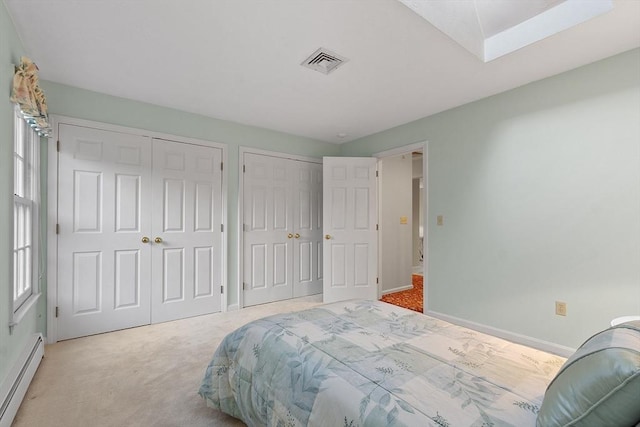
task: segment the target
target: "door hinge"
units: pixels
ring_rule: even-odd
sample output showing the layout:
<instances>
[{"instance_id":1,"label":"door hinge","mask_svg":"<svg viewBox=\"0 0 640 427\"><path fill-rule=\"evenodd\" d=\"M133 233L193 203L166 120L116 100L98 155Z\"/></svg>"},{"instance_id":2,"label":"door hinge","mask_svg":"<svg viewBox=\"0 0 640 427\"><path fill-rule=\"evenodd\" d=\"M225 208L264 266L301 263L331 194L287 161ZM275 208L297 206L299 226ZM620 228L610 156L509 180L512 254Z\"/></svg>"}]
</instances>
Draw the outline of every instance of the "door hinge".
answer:
<instances>
[{"instance_id":1,"label":"door hinge","mask_svg":"<svg viewBox=\"0 0 640 427\"><path fill-rule=\"evenodd\" d=\"M220 286L220 290L221 294L224 294L224 287L222 286Z\"/></svg>"},{"instance_id":2,"label":"door hinge","mask_svg":"<svg viewBox=\"0 0 640 427\"><path fill-rule=\"evenodd\" d=\"M243 165L243 173L247 172L246 171L246 167L247 166Z\"/></svg>"},{"instance_id":3,"label":"door hinge","mask_svg":"<svg viewBox=\"0 0 640 427\"><path fill-rule=\"evenodd\" d=\"M376 280L376 284L380 283L379 282L379 278L377 276Z\"/></svg>"},{"instance_id":4,"label":"door hinge","mask_svg":"<svg viewBox=\"0 0 640 427\"><path fill-rule=\"evenodd\" d=\"M60 234L60 227L58 223L57 223L55 227L55 231L56 235Z\"/></svg>"},{"instance_id":5,"label":"door hinge","mask_svg":"<svg viewBox=\"0 0 640 427\"><path fill-rule=\"evenodd\" d=\"M224 224L221 224L221 232L224 232Z\"/></svg>"},{"instance_id":6,"label":"door hinge","mask_svg":"<svg viewBox=\"0 0 640 427\"><path fill-rule=\"evenodd\" d=\"M376 231L380 230L379 229L379 224L376 224Z\"/></svg>"},{"instance_id":7,"label":"door hinge","mask_svg":"<svg viewBox=\"0 0 640 427\"><path fill-rule=\"evenodd\" d=\"M56 151L59 152L60 152L60 140L57 140L56 143Z\"/></svg>"},{"instance_id":8,"label":"door hinge","mask_svg":"<svg viewBox=\"0 0 640 427\"><path fill-rule=\"evenodd\" d=\"M224 170L223 166L224 164L225 163L221 162L221 168L220 168L222 172Z\"/></svg>"},{"instance_id":9,"label":"door hinge","mask_svg":"<svg viewBox=\"0 0 640 427\"><path fill-rule=\"evenodd\" d=\"M248 290L249 288L248 284L247 283L243 283L243 290Z\"/></svg>"},{"instance_id":10,"label":"door hinge","mask_svg":"<svg viewBox=\"0 0 640 427\"><path fill-rule=\"evenodd\" d=\"M55 318L58 318L59 316L59 308L57 305L55 308Z\"/></svg>"},{"instance_id":11,"label":"door hinge","mask_svg":"<svg viewBox=\"0 0 640 427\"><path fill-rule=\"evenodd\" d=\"M376 170L376 172L375 176L378 177L379 175L378 170Z\"/></svg>"},{"instance_id":12,"label":"door hinge","mask_svg":"<svg viewBox=\"0 0 640 427\"><path fill-rule=\"evenodd\" d=\"M243 224L243 231L246 232L248 228L247 225L248 224Z\"/></svg>"}]
</instances>

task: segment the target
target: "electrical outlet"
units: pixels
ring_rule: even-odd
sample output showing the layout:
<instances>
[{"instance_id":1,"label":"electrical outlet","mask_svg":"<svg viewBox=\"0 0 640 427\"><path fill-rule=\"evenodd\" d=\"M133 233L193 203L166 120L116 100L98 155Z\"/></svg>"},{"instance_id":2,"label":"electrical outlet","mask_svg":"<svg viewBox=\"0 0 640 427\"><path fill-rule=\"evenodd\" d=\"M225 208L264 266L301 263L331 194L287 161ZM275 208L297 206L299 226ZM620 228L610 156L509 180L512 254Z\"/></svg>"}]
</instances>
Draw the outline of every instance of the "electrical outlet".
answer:
<instances>
[{"instance_id":1,"label":"electrical outlet","mask_svg":"<svg viewBox=\"0 0 640 427\"><path fill-rule=\"evenodd\" d=\"M555 303L555 311L556 315L562 316L566 316L567 314L567 305L565 302L557 301Z\"/></svg>"}]
</instances>

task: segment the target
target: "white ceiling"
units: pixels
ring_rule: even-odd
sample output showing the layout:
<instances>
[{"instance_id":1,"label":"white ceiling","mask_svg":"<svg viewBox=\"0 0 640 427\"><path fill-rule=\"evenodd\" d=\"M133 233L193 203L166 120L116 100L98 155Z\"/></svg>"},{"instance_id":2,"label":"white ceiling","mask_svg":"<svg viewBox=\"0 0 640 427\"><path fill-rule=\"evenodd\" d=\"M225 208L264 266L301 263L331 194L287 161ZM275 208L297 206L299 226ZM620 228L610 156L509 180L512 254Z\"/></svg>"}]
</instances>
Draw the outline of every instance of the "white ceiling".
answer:
<instances>
[{"instance_id":1,"label":"white ceiling","mask_svg":"<svg viewBox=\"0 0 640 427\"><path fill-rule=\"evenodd\" d=\"M244 124L252 125L335 143L356 139L535 81L640 46L640 0L615 0L612 11L486 64L396 0L4 0L29 56L38 64L42 79ZM329 76L303 67L299 64L321 46L349 59Z\"/></svg>"},{"instance_id":2,"label":"white ceiling","mask_svg":"<svg viewBox=\"0 0 640 427\"><path fill-rule=\"evenodd\" d=\"M466 0L459 1L435 0L399 0L479 58L487 62L517 50L612 10L613 6L612 0L489 0Z\"/></svg>"}]
</instances>

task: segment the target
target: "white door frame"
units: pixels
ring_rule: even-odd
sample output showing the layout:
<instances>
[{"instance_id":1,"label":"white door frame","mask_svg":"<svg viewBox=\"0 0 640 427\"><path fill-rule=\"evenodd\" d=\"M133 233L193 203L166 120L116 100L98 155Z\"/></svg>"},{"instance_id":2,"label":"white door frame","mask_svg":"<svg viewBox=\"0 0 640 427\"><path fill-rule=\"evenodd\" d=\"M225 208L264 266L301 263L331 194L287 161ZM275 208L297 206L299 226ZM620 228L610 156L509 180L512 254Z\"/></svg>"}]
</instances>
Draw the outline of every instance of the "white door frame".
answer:
<instances>
[{"instance_id":1,"label":"white door frame","mask_svg":"<svg viewBox=\"0 0 640 427\"><path fill-rule=\"evenodd\" d=\"M422 203L423 212L422 216L423 224L423 288L424 291L423 312L427 313L428 277L428 238L429 234L428 207L429 195L428 188L428 149L429 145L428 141L421 142L398 147L380 152L375 153L372 155L380 160L384 158L410 153L417 150L421 150L423 154L423 181L424 191ZM380 240L378 246L378 257L380 254ZM380 199L378 199L378 207L380 210ZM381 260L378 260L380 266Z\"/></svg>"},{"instance_id":2,"label":"white door frame","mask_svg":"<svg viewBox=\"0 0 640 427\"><path fill-rule=\"evenodd\" d=\"M53 143L48 148L47 175L48 179L47 186L47 296L47 344L58 342L58 330L56 316L56 311L58 296L57 270L58 256L58 249L56 227L58 220L58 155L57 151L58 131L59 124L65 124L102 130L169 140L179 142L207 146L222 149L222 162L227 164L227 145L215 142L152 131L98 122L59 115L50 115L53 132L50 139ZM227 212L228 169L223 167L222 176L222 222L224 229L222 240L222 248L227 248L227 233L228 227ZM222 282L225 290L222 295L221 308L223 312L227 311L228 297L227 250L222 250Z\"/></svg>"},{"instance_id":3,"label":"white door frame","mask_svg":"<svg viewBox=\"0 0 640 427\"><path fill-rule=\"evenodd\" d=\"M244 257L243 259L244 249L243 237L244 229L244 183L243 160L245 153L257 154L284 159L303 161L322 164L322 158L295 155L287 153L265 150L244 146L240 146L238 160L238 187L237 240L238 244L237 253L238 260L237 267L237 274L238 280L237 285L238 304L229 306L228 310L236 310L244 308L243 281L244 283Z\"/></svg>"}]
</instances>

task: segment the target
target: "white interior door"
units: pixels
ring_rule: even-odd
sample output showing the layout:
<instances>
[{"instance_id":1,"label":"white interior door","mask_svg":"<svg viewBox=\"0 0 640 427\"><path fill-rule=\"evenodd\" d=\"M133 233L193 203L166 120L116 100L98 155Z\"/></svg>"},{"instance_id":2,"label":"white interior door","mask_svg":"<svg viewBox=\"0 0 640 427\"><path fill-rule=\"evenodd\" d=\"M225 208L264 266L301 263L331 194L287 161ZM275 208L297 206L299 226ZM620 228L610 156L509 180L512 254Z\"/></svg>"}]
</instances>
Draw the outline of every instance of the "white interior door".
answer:
<instances>
[{"instance_id":1,"label":"white interior door","mask_svg":"<svg viewBox=\"0 0 640 427\"><path fill-rule=\"evenodd\" d=\"M325 157L323 163L323 233L325 238L323 248L323 263L324 267L323 294L323 302L332 302L355 298L377 299L379 295L377 281L377 209L376 158L367 158Z\"/></svg>"},{"instance_id":2,"label":"white interior door","mask_svg":"<svg viewBox=\"0 0 640 427\"><path fill-rule=\"evenodd\" d=\"M147 324L150 320L150 244L141 242L144 236L149 236L151 225L151 143L150 138L69 125L59 125L60 150L59 154L58 209L58 319L59 339L66 339Z\"/></svg>"},{"instance_id":3,"label":"white interior door","mask_svg":"<svg viewBox=\"0 0 640 427\"><path fill-rule=\"evenodd\" d=\"M153 139L153 186L152 287L152 322L154 323L220 311L222 278L222 193L221 149L158 139Z\"/></svg>"},{"instance_id":4,"label":"white interior door","mask_svg":"<svg viewBox=\"0 0 640 427\"><path fill-rule=\"evenodd\" d=\"M291 186L292 177L286 159L245 152L244 157L244 269L243 273L244 289L244 305L248 306L273 301L291 298L293 291L293 241L294 235L291 214L292 195Z\"/></svg>"},{"instance_id":5,"label":"white interior door","mask_svg":"<svg viewBox=\"0 0 640 427\"><path fill-rule=\"evenodd\" d=\"M322 292L322 257L323 253L322 242L322 164L299 161L290 161L293 172L293 204L294 212L293 217L294 236L293 297L299 297L317 294Z\"/></svg>"}]
</instances>

